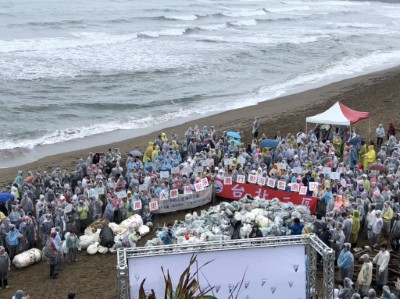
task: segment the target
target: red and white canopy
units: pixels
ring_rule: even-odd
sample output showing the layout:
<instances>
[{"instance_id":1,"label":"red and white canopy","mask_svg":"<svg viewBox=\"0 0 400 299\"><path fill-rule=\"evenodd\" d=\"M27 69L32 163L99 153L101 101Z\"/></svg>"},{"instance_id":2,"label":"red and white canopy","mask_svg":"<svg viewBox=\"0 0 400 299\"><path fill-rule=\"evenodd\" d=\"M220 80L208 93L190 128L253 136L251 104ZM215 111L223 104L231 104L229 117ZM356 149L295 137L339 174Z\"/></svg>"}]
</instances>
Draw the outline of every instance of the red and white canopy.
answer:
<instances>
[{"instance_id":1,"label":"red and white canopy","mask_svg":"<svg viewBox=\"0 0 400 299\"><path fill-rule=\"evenodd\" d=\"M307 117L306 120L307 123L312 123L325 124L338 125L349 126L354 124L362 120L370 117L370 112L362 112L354 110L346 106L339 102L336 102L334 105L324 112L311 117Z\"/></svg>"}]
</instances>

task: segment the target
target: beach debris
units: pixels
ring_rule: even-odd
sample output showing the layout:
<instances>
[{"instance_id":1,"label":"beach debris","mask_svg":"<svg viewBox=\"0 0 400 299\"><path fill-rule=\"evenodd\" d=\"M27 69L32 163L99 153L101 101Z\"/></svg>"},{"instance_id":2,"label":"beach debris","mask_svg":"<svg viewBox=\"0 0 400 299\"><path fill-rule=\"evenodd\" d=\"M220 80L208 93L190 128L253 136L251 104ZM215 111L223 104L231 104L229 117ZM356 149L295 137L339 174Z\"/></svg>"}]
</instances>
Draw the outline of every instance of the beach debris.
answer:
<instances>
[{"instance_id":1,"label":"beach debris","mask_svg":"<svg viewBox=\"0 0 400 299\"><path fill-rule=\"evenodd\" d=\"M306 228L305 232L312 232L313 228L312 226L313 218L309 209L305 206L288 203L283 203L276 198L269 200L261 199L258 197L253 198L246 195L240 201L226 202L222 202L218 205L209 207L208 211L202 210L199 216L197 212L185 214L184 221L175 221L173 228L175 232L177 244L192 244L209 241L221 241L231 239L234 227L240 227L239 232L240 238L249 238L254 226L258 227L264 237L273 236L290 235L291 232L288 226L294 218L299 218ZM146 247L156 246L161 245L160 236L165 227L162 230L157 232L155 238L146 242Z\"/></svg>"}]
</instances>

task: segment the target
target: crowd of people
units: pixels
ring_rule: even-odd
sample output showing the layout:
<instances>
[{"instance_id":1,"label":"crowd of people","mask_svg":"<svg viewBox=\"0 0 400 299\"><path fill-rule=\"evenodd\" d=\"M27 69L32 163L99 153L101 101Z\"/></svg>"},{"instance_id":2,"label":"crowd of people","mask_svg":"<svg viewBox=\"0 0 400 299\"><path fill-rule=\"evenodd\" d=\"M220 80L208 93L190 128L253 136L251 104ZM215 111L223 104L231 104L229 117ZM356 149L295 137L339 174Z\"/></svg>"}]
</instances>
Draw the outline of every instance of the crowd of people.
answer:
<instances>
[{"instance_id":1,"label":"crowd of people","mask_svg":"<svg viewBox=\"0 0 400 299\"><path fill-rule=\"evenodd\" d=\"M386 295L388 276L387 267L390 257L387 246L396 251L400 249L400 207L398 201L400 194L400 147L396 138L396 130L391 124L386 137L381 124L376 130L376 144L365 142L363 138L346 127L334 128L328 125L317 125L313 130L282 136L279 131L271 138L276 144L267 148L259 145L267 138L265 134L259 135L260 120L256 118L252 130L253 140L245 146L243 132L218 132L211 126L189 128L181 139L173 130L168 137L164 132L150 142L144 152L134 151L124 157L117 147L104 153L89 153L89 157L80 159L73 171L57 168L50 172L19 171L12 185L1 190L14 195L9 201L0 203L0 271L2 286L8 287L7 274L12 260L17 253L38 246L44 246L50 265L50 278L57 279L57 267L62 266L63 261L76 262L80 235L90 223L101 218L118 223L134 214L140 214L145 222L151 222L153 216L148 203L175 188L181 195L188 186L194 191L194 184L207 176L210 182L215 178L231 177L234 182L238 175L255 175L286 182L290 193L290 184L297 183L301 186L309 187L312 182L318 183L316 190L308 190L308 194L318 198L318 212L313 227L314 231L327 245L335 250L342 280L339 298L358 298L351 287L353 275L351 268L354 263L350 249L366 234L371 245L382 250L373 260L377 265L377 282ZM363 256L364 262L355 287L359 295L372 297L373 290L368 289L372 279L372 266L369 256ZM173 243L173 235L163 235L166 244ZM141 209L134 209L134 203L140 201ZM297 228L292 231L302 232Z\"/></svg>"}]
</instances>

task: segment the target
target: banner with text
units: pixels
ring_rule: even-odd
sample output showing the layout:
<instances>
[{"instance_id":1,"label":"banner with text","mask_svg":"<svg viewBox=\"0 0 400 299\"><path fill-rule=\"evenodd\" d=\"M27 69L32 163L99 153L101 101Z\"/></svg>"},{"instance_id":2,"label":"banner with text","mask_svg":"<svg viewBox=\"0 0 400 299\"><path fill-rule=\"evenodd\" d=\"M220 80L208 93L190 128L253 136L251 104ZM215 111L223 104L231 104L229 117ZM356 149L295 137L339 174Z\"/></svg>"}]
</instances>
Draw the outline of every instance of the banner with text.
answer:
<instances>
[{"instance_id":1,"label":"banner with text","mask_svg":"<svg viewBox=\"0 0 400 299\"><path fill-rule=\"evenodd\" d=\"M174 212L179 210L183 210L195 208L206 204L211 202L212 198L212 187L205 187L202 191L194 192L190 194L180 194L175 198L169 198L165 200L158 200L158 210L154 210L154 213L159 213L157 214Z\"/></svg>"}]
</instances>

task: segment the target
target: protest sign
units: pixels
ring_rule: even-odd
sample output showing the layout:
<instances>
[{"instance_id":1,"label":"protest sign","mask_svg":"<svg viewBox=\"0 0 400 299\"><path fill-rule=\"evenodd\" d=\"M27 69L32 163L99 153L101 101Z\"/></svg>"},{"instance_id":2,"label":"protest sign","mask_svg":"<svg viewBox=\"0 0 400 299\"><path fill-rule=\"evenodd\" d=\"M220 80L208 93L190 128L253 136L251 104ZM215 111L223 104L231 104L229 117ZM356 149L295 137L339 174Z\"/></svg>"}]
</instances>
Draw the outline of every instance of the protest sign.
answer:
<instances>
[{"instance_id":1,"label":"protest sign","mask_svg":"<svg viewBox=\"0 0 400 299\"><path fill-rule=\"evenodd\" d=\"M300 186L298 183L292 183L291 186L291 191L294 192L299 192Z\"/></svg>"},{"instance_id":2,"label":"protest sign","mask_svg":"<svg viewBox=\"0 0 400 299\"><path fill-rule=\"evenodd\" d=\"M307 193L307 187L305 186L301 186L303 187L300 187L299 195L306 195Z\"/></svg>"},{"instance_id":3,"label":"protest sign","mask_svg":"<svg viewBox=\"0 0 400 299\"><path fill-rule=\"evenodd\" d=\"M248 177L248 182L254 184L258 183L257 182L257 175L251 174L249 174Z\"/></svg>"},{"instance_id":4,"label":"protest sign","mask_svg":"<svg viewBox=\"0 0 400 299\"><path fill-rule=\"evenodd\" d=\"M191 187L192 186L184 186L184 194L192 194L193 193Z\"/></svg>"},{"instance_id":5,"label":"protest sign","mask_svg":"<svg viewBox=\"0 0 400 299\"><path fill-rule=\"evenodd\" d=\"M194 172L197 173L202 173L203 171L203 167L201 166L197 166L194 168Z\"/></svg>"},{"instance_id":6,"label":"protest sign","mask_svg":"<svg viewBox=\"0 0 400 299\"><path fill-rule=\"evenodd\" d=\"M179 167L175 167L171 168L171 174L178 174L179 172Z\"/></svg>"},{"instance_id":7,"label":"protest sign","mask_svg":"<svg viewBox=\"0 0 400 299\"><path fill-rule=\"evenodd\" d=\"M318 182L309 182L309 190L312 191L316 191L318 188Z\"/></svg>"},{"instance_id":8,"label":"protest sign","mask_svg":"<svg viewBox=\"0 0 400 299\"><path fill-rule=\"evenodd\" d=\"M177 198L179 194L178 191L178 189L172 189L174 190L170 190L170 198Z\"/></svg>"},{"instance_id":9,"label":"protest sign","mask_svg":"<svg viewBox=\"0 0 400 299\"><path fill-rule=\"evenodd\" d=\"M169 195L168 192L169 191L164 190L160 192L159 199L160 201L165 200L167 200Z\"/></svg>"},{"instance_id":10,"label":"protest sign","mask_svg":"<svg viewBox=\"0 0 400 299\"><path fill-rule=\"evenodd\" d=\"M286 170L287 168L287 163L281 163L283 162L279 163L278 164L278 168L282 170Z\"/></svg>"},{"instance_id":11,"label":"protest sign","mask_svg":"<svg viewBox=\"0 0 400 299\"><path fill-rule=\"evenodd\" d=\"M264 186L266 183L266 178L264 177L259 177L257 181L257 184L261 186Z\"/></svg>"},{"instance_id":12,"label":"protest sign","mask_svg":"<svg viewBox=\"0 0 400 299\"><path fill-rule=\"evenodd\" d=\"M275 188L276 180L269 178L267 181L267 186L271 188Z\"/></svg>"},{"instance_id":13,"label":"protest sign","mask_svg":"<svg viewBox=\"0 0 400 299\"><path fill-rule=\"evenodd\" d=\"M169 175L169 171L160 171L160 177L161 179L168 178L169 178L170 174Z\"/></svg>"},{"instance_id":14,"label":"protest sign","mask_svg":"<svg viewBox=\"0 0 400 299\"><path fill-rule=\"evenodd\" d=\"M278 181L277 188L277 189L281 190L285 190L286 188L286 182L284 181Z\"/></svg>"},{"instance_id":15,"label":"protest sign","mask_svg":"<svg viewBox=\"0 0 400 299\"><path fill-rule=\"evenodd\" d=\"M230 177L224 177L224 184L227 185L232 185L232 178Z\"/></svg>"},{"instance_id":16,"label":"protest sign","mask_svg":"<svg viewBox=\"0 0 400 299\"><path fill-rule=\"evenodd\" d=\"M121 190L121 191L115 193L119 199L121 199L127 197L127 194L125 190Z\"/></svg>"},{"instance_id":17,"label":"protest sign","mask_svg":"<svg viewBox=\"0 0 400 299\"><path fill-rule=\"evenodd\" d=\"M95 188L95 189L97 193L97 195L103 195L104 193L104 187L100 187L102 188Z\"/></svg>"},{"instance_id":18,"label":"protest sign","mask_svg":"<svg viewBox=\"0 0 400 299\"><path fill-rule=\"evenodd\" d=\"M134 201L133 205L133 209L134 211L141 210L142 208L142 203L139 199L138 201Z\"/></svg>"},{"instance_id":19,"label":"protest sign","mask_svg":"<svg viewBox=\"0 0 400 299\"><path fill-rule=\"evenodd\" d=\"M201 181L203 185L204 188L208 186L209 184L208 180L205 176L205 178L202 178Z\"/></svg>"},{"instance_id":20,"label":"protest sign","mask_svg":"<svg viewBox=\"0 0 400 299\"><path fill-rule=\"evenodd\" d=\"M198 192L204 190L203 184L200 182L199 183L195 183L194 185L196 192Z\"/></svg>"},{"instance_id":21,"label":"protest sign","mask_svg":"<svg viewBox=\"0 0 400 299\"><path fill-rule=\"evenodd\" d=\"M245 157L241 156L240 155L237 159L238 164L245 164L246 162L246 161Z\"/></svg>"},{"instance_id":22,"label":"protest sign","mask_svg":"<svg viewBox=\"0 0 400 299\"><path fill-rule=\"evenodd\" d=\"M245 183L245 175L237 175L237 179L236 182L239 183Z\"/></svg>"},{"instance_id":23,"label":"protest sign","mask_svg":"<svg viewBox=\"0 0 400 299\"><path fill-rule=\"evenodd\" d=\"M150 211L153 211L158 210L158 202L156 201L152 201L151 203L150 201L149 207Z\"/></svg>"}]
</instances>

